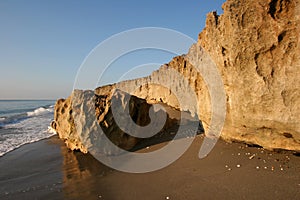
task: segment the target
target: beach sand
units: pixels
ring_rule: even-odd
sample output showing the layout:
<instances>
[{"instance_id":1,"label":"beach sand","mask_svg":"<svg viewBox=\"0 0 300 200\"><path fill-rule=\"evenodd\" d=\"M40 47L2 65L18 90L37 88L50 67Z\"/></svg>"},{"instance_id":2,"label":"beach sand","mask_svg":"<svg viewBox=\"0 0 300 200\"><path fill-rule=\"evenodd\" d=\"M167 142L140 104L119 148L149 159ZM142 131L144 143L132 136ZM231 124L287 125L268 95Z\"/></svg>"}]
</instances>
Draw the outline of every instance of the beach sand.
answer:
<instances>
[{"instance_id":1,"label":"beach sand","mask_svg":"<svg viewBox=\"0 0 300 200\"><path fill-rule=\"evenodd\" d=\"M23 146L7 154L0 158L0 199L104 199L109 200L162 199L241 199L300 199L300 159L299 154L285 151L277 152L272 152L256 147L249 147L245 144L235 143L229 143L219 140L212 152L204 159L198 159L198 152L204 136L198 135L192 145L182 157L169 166L158 171L142 174L132 174L119 172L103 165L96 160L89 154L85 155L79 152L70 152L56 136L34 143ZM161 143L138 151L145 152L159 148L165 144Z\"/></svg>"}]
</instances>

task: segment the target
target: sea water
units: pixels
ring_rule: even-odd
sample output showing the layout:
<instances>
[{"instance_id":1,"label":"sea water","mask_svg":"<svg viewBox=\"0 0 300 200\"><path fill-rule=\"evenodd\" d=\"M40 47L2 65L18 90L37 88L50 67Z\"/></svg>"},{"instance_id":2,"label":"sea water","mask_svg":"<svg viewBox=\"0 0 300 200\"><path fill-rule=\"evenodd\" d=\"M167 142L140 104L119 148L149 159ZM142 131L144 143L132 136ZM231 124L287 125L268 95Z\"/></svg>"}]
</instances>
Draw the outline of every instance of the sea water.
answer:
<instances>
[{"instance_id":1,"label":"sea water","mask_svg":"<svg viewBox=\"0 0 300 200\"><path fill-rule=\"evenodd\" d=\"M0 100L0 157L7 153L23 145L41 140L50 137L56 133L49 129L49 125L53 119L53 113L54 105L55 101L51 100Z\"/></svg>"}]
</instances>

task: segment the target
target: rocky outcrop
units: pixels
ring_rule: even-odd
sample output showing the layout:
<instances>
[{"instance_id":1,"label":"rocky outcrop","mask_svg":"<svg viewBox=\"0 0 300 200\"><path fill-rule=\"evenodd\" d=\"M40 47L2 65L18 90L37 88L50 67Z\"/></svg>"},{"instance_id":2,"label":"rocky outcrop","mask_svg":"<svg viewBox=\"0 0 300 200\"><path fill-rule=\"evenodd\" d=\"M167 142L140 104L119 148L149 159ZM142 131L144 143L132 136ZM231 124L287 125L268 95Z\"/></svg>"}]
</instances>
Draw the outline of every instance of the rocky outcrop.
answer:
<instances>
[{"instance_id":1,"label":"rocky outcrop","mask_svg":"<svg viewBox=\"0 0 300 200\"><path fill-rule=\"evenodd\" d=\"M148 122L149 104L162 102L174 108L184 111L188 111L200 119L203 123L205 130L209 129L212 114L211 107L211 96L204 80L197 67L210 68L212 60L221 74L226 94L226 118L221 137L228 141L239 141L262 146L269 149L277 149L300 150L300 127L298 123L300 114L300 46L299 39L300 9L299 0L228 0L223 6L224 14L220 15L214 12L208 14L205 28L199 35L198 43L193 45L187 55L178 56L147 77L123 82L109 86L102 87L95 89L96 111L99 123L106 133L114 143L126 149L133 147L139 139L125 134L116 127L112 119L110 108L112 95L111 91L116 88L124 92L135 96L133 102L130 113L139 113L134 122L140 121L142 124ZM79 149L85 153L87 150L76 135L72 121L70 105L72 98L72 94L67 100L58 100L55 109L55 121L53 126L71 149ZM189 96L185 94L194 94Z\"/></svg>"},{"instance_id":2,"label":"rocky outcrop","mask_svg":"<svg viewBox=\"0 0 300 200\"><path fill-rule=\"evenodd\" d=\"M74 123L74 119L72 113L73 112L71 102L72 95L66 99L60 99L56 102L54 110L54 120L52 121L51 126L57 133L62 140L64 140L67 147L71 149L72 150L79 150L83 152L83 153L87 153L88 151L86 147L82 143L77 133L77 131Z\"/></svg>"},{"instance_id":3,"label":"rocky outcrop","mask_svg":"<svg viewBox=\"0 0 300 200\"><path fill-rule=\"evenodd\" d=\"M116 85L110 85L99 88L94 91L85 91L75 90L67 100L61 99L57 101L55 107L54 120L51 125L56 131L61 139L63 139L68 147L73 150L79 150L86 154L89 148L89 144L94 141L91 137L99 138L105 136L113 143L117 146L123 149L128 150L132 149L141 139L145 137L144 132L151 133L150 129L137 130L133 125L139 125L136 127L147 127L151 120L152 126L158 127L158 130L152 130L156 133L177 125L178 121L176 117L171 117L160 109L152 110L152 105L147 103L146 100L137 97L116 89ZM129 135L127 130L136 131L136 135ZM130 119L127 119L127 112L129 113ZM95 126L94 121L99 125L99 127ZM112 108L116 109L114 113ZM113 102L115 106L111 106ZM94 103L92 105L88 103Z\"/></svg>"},{"instance_id":4,"label":"rocky outcrop","mask_svg":"<svg viewBox=\"0 0 300 200\"><path fill-rule=\"evenodd\" d=\"M215 13L208 13L206 27L203 32L199 34L198 44L202 46L210 55L217 65L223 79L227 96L227 114L226 123L222 135L223 139L243 141L256 144L270 149L279 148L294 150L300 150L300 128L299 124L300 108L300 45L299 41L300 23L300 0L269 0L247 1L229 0L223 6L224 14L219 16Z\"/></svg>"}]
</instances>

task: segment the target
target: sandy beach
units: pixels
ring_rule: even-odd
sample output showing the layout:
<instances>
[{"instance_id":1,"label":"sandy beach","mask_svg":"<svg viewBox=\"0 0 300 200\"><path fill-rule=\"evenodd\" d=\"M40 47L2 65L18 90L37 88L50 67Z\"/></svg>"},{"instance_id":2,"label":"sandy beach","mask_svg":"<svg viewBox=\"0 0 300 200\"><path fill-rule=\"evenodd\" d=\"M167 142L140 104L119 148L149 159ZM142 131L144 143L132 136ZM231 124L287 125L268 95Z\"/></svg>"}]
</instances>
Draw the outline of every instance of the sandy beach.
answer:
<instances>
[{"instance_id":1,"label":"sandy beach","mask_svg":"<svg viewBox=\"0 0 300 200\"><path fill-rule=\"evenodd\" d=\"M265 200L300 200L300 33L300 0L259 0L169 1L0 1L0 63L1 69L0 92L0 200L198 200L202 199ZM130 172L149 172L145 173L125 173Z\"/></svg>"},{"instance_id":2,"label":"sandy beach","mask_svg":"<svg viewBox=\"0 0 300 200\"><path fill-rule=\"evenodd\" d=\"M132 199L212 199L298 199L300 195L300 161L299 154L285 151L277 152L272 152L256 147L249 147L245 144L235 143L230 144L220 140L207 158L201 160L197 158L199 148L203 139L203 135L198 135L191 146L181 158L169 166L156 172L141 174L132 174L115 171L101 164L89 154L85 155L79 152L73 152L67 149L57 136L24 146L7 154L0 158L0 199L105 199L109 200ZM143 152L151 151L161 147L165 143L160 143L138 151Z\"/></svg>"}]
</instances>

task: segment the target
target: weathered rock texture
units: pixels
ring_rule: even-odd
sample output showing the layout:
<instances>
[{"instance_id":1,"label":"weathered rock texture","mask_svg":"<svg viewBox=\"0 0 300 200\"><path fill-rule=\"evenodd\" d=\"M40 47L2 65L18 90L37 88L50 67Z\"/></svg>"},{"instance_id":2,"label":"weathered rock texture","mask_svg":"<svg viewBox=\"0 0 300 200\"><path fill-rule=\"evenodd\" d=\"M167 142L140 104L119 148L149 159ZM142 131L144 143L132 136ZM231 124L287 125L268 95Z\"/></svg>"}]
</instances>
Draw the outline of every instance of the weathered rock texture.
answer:
<instances>
[{"instance_id":1,"label":"weathered rock texture","mask_svg":"<svg viewBox=\"0 0 300 200\"><path fill-rule=\"evenodd\" d=\"M199 34L198 42L210 55L217 65L222 76L227 96L227 118L222 137L228 140L238 140L260 145L267 148L278 148L300 150L300 127L299 123L300 109L300 45L299 40L300 26L300 5L299 0L267 0L247 1L229 0L223 6L224 14L219 16L215 13L208 14L205 30Z\"/></svg>"},{"instance_id":2,"label":"weathered rock texture","mask_svg":"<svg viewBox=\"0 0 300 200\"><path fill-rule=\"evenodd\" d=\"M102 137L101 133L92 135L96 127L93 125L94 121L100 125L99 127L108 138L117 146L123 149L128 150L132 149L142 137L134 137L126 133L125 129L137 130L129 126L130 126L129 120L126 120L126 112L124 112L126 106L128 106L129 115L135 124L141 127L145 127L150 123L150 119L149 115L151 104L148 104L145 100L116 89L114 84L96 89L95 92L75 90L67 100L61 99L57 101L55 107L54 120L51 125L65 142L68 147L73 150L79 150L87 154L90 143L94 141L91 137ZM168 114L165 116L163 111L159 110L154 112L154 121L151 122L155 126L159 126L161 120L165 121L160 130L163 131L178 124L178 119L174 118L170 118ZM112 110L112 101L113 101L118 110L118 118L125 122L122 130L116 122ZM92 98L93 105L79 105ZM74 120L78 120L77 127L74 122ZM88 134L86 134L85 128L87 128ZM87 126L82 129L81 125ZM89 117L86 113L93 115ZM81 131L77 129L81 127ZM74 113L77 113L75 118ZM89 106L89 108L84 107Z\"/></svg>"},{"instance_id":3,"label":"weathered rock texture","mask_svg":"<svg viewBox=\"0 0 300 200\"><path fill-rule=\"evenodd\" d=\"M220 17L214 12L207 15L206 27L199 35L198 43L192 46L188 54L176 57L169 63L163 66L148 77L122 82L116 85L101 87L95 90L96 98L99 105L96 106L99 123L118 139L114 139L118 145L127 149L135 145L138 139L125 135L114 128L110 122L104 123L103 119L109 117L109 104L111 87L116 87L137 97L138 104L149 108L144 99L149 103L163 102L172 107L195 114L199 117L207 130L211 117L211 101L208 89L201 75L191 61L197 60L197 65L211 67L207 60L214 61L222 77L226 94L226 119L221 138L230 141L240 141L259 145L269 149L277 149L300 150L300 128L299 124L300 108L300 45L299 41L300 7L299 0L228 0L223 6L224 13ZM70 97L66 100L58 100L56 106L55 121L53 126L71 149L79 149L83 152L87 151L76 135L70 115ZM189 89L193 90L196 96L197 102L193 102L191 97L184 97ZM132 108L134 112L149 113L140 108ZM179 79L174 71L181 75L184 79ZM141 118L145 121L146 117L142 114Z\"/></svg>"}]
</instances>

